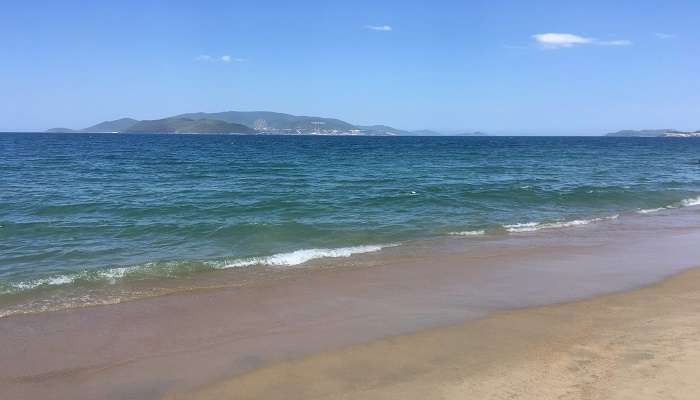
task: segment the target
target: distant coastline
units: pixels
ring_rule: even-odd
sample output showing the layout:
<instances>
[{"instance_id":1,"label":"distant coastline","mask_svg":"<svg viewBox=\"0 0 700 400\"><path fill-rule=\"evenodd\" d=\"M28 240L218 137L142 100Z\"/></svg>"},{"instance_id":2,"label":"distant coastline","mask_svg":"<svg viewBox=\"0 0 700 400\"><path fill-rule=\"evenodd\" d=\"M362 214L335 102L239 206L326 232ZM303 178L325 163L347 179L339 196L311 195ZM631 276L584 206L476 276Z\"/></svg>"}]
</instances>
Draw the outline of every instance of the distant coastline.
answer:
<instances>
[{"instance_id":1,"label":"distant coastline","mask_svg":"<svg viewBox=\"0 0 700 400\"><path fill-rule=\"evenodd\" d=\"M700 130L692 131L682 131L671 129L650 129L648 130L621 130L616 132L612 132L604 135L610 137L700 137Z\"/></svg>"},{"instance_id":2,"label":"distant coastline","mask_svg":"<svg viewBox=\"0 0 700 400\"><path fill-rule=\"evenodd\" d=\"M125 118L109 121L105 121L83 129L76 129L61 127L47 129L46 133L212 133L257 134L308 135L347 135L370 136L445 136L446 134L431 130L403 130L384 125L357 125L339 119L311 116L298 116L289 114L265 111L229 111L216 113L187 113L161 119L151 120L138 120L131 118ZM486 136L485 132L476 132L457 133L450 136Z\"/></svg>"}]
</instances>

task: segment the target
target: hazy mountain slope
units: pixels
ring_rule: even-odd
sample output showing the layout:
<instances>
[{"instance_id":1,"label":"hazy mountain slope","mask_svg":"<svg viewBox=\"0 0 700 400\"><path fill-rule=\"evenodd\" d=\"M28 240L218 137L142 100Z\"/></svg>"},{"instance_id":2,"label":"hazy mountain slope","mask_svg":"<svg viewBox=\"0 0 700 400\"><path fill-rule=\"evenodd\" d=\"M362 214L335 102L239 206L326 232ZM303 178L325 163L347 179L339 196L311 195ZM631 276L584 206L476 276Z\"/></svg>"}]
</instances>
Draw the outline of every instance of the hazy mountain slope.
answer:
<instances>
[{"instance_id":1,"label":"hazy mountain slope","mask_svg":"<svg viewBox=\"0 0 700 400\"><path fill-rule=\"evenodd\" d=\"M175 117L156 120L148 120L140 121L122 132L127 133L256 133L253 129L243 125L212 119L201 119L197 120L186 118L178 118Z\"/></svg>"},{"instance_id":2,"label":"hazy mountain slope","mask_svg":"<svg viewBox=\"0 0 700 400\"><path fill-rule=\"evenodd\" d=\"M316 122L322 122L318 125L320 129L333 129L346 131L356 129L355 126L347 122L337 119L312 116L298 116L282 113L263 111L225 111L227 112L209 113L191 113L175 116L175 118L206 119L214 119L255 127L257 122L268 128L279 129L293 129L314 130L317 126Z\"/></svg>"},{"instance_id":3,"label":"hazy mountain slope","mask_svg":"<svg viewBox=\"0 0 700 400\"><path fill-rule=\"evenodd\" d=\"M117 120L109 121L105 121L92 126L87 128L82 129L83 132L121 132L126 130L138 123L140 121L130 118L122 118Z\"/></svg>"}]
</instances>

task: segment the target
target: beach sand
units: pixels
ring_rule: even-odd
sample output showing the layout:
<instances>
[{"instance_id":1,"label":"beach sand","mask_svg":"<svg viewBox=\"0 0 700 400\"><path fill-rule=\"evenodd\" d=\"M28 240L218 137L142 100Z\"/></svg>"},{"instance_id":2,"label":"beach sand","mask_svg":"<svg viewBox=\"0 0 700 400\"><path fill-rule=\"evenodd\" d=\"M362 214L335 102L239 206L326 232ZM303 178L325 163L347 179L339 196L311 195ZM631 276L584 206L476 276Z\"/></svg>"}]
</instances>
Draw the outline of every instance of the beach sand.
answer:
<instances>
[{"instance_id":1,"label":"beach sand","mask_svg":"<svg viewBox=\"0 0 700 400\"><path fill-rule=\"evenodd\" d=\"M15 314L0 319L0 399L40 399L103 400L175 398L179 399L440 398L626 398L696 398L700 353L700 271L685 272L700 263L700 214L689 212L663 218L657 225L648 217L570 230L459 241L425 247L406 246L367 256L368 266L305 267L284 272L285 278L264 279L246 286L181 292L109 305L30 314ZM647 289L639 289L679 273L683 274Z\"/></svg>"},{"instance_id":2,"label":"beach sand","mask_svg":"<svg viewBox=\"0 0 700 400\"><path fill-rule=\"evenodd\" d=\"M191 393L175 395L174 399L536 399L700 399L700 269L693 269L650 287L571 303L503 312L455 326L395 337L315 355L296 361L283 363L224 380Z\"/></svg>"}]
</instances>

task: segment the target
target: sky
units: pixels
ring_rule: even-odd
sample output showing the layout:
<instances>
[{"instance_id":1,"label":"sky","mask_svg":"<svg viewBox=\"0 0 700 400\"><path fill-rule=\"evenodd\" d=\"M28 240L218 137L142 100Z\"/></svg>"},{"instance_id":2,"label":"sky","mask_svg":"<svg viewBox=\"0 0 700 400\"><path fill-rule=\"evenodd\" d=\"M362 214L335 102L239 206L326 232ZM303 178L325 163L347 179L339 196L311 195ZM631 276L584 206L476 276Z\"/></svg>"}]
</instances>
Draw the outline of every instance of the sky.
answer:
<instances>
[{"instance_id":1,"label":"sky","mask_svg":"<svg viewBox=\"0 0 700 400\"><path fill-rule=\"evenodd\" d=\"M453 132L478 130L498 134L599 134L615 130L655 128L700 129L700 1L399 1L69 1L22 1L3 2L0 18L0 131L43 130L52 127L82 128L102 121L125 117L153 119L194 111L264 110L339 118L355 124L385 124L405 129L434 129Z\"/></svg>"}]
</instances>

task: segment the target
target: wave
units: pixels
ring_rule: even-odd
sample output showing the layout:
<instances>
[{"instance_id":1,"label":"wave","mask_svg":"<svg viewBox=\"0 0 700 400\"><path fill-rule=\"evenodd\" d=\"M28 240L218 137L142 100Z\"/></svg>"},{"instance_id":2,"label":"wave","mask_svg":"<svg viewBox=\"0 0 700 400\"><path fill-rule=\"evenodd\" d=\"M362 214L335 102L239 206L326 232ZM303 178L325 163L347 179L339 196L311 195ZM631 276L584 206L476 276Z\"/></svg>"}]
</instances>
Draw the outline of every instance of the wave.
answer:
<instances>
[{"instance_id":1,"label":"wave","mask_svg":"<svg viewBox=\"0 0 700 400\"><path fill-rule=\"evenodd\" d=\"M685 199L681 201L681 205L684 207L689 207L696 206L700 205L700 197L695 197L697 198L693 198Z\"/></svg>"},{"instance_id":2,"label":"wave","mask_svg":"<svg viewBox=\"0 0 700 400\"><path fill-rule=\"evenodd\" d=\"M118 267L101 270L85 270L73 273L42 278L27 281L13 282L6 284L4 288L0 288L0 294L13 293L13 292L29 290L42 287L59 286L78 283L82 281L87 282L101 282L114 284L119 280L126 277L127 275L140 273L148 276L148 270L153 270L158 263L146 263L146 264L122 267ZM183 262L167 262L161 264L160 270L175 270L175 265Z\"/></svg>"},{"instance_id":3,"label":"wave","mask_svg":"<svg viewBox=\"0 0 700 400\"><path fill-rule=\"evenodd\" d=\"M221 269L259 265L276 266L293 266L305 263L314 259L325 258L335 258L348 257L357 254L375 252L387 247L395 246L394 243L389 245L369 245L327 249L304 249L286 253L282 253L264 257L253 257L235 260L227 262L223 265L216 267Z\"/></svg>"},{"instance_id":4,"label":"wave","mask_svg":"<svg viewBox=\"0 0 700 400\"><path fill-rule=\"evenodd\" d=\"M173 261L151 262L136 265L97 270L88 270L25 281L5 283L0 286L0 294L15 293L43 287L52 287L87 282L109 284L115 284L119 281L126 278L143 279L152 279L172 277L184 273L204 270L225 269L258 265L277 266L296 266L315 259L348 257L355 254L375 252L387 247L396 246L396 244L387 244L385 245L370 245L336 248L306 249L260 257L253 257L230 260L192 261Z\"/></svg>"},{"instance_id":5,"label":"wave","mask_svg":"<svg viewBox=\"0 0 700 400\"><path fill-rule=\"evenodd\" d=\"M466 231L450 232L449 235L460 236L480 236L486 234L485 230L476 230L472 231Z\"/></svg>"},{"instance_id":6,"label":"wave","mask_svg":"<svg viewBox=\"0 0 700 400\"><path fill-rule=\"evenodd\" d=\"M694 198L688 198L680 201L680 202L669 205L663 207L646 209L641 209L637 210L637 213L645 214L654 213L665 210L671 209L675 209L681 207L691 207L700 205L700 197L696 197Z\"/></svg>"},{"instance_id":7,"label":"wave","mask_svg":"<svg viewBox=\"0 0 700 400\"><path fill-rule=\"evenodd\" d=\"M619 218L618 214L607 217L595 218L586 220L584 219L568 221L561 221L545 223L537 222L520 223L516 224L504 225L504 228L511 233L518 233L531 232L546 229L552 229L573 227L591 224L597 222L612 220Z\"/></svg>"},{"instance_id":8,"label":"wave","mask_svg":"<svg viewBox=\"0 0 700 400\"><path fill-rule=\"evenodd\" d=\"M676 208L672 206L667 206L665 207L657 208L645 209L641 209L637 210L637 213L643 214L647 214L654 213L666 210Z\"/></svg>"}]
</instances>

